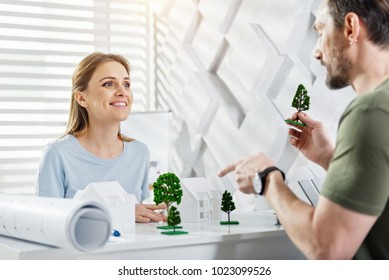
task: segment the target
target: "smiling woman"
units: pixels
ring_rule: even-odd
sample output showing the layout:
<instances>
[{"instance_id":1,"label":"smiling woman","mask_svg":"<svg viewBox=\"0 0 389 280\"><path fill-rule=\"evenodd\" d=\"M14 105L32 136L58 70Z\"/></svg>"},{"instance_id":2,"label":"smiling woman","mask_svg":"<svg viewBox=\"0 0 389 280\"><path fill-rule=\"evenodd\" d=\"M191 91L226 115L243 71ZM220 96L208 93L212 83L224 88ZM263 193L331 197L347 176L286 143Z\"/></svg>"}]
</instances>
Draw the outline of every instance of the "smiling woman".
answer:
<instances>
[{"instance_id":1,"label":"smiling woman","mask_svg":"<svg viewBox=\"0 0 389 280\"><path fill-rule=\"evenodd\" d=\"M133 100L132 93L130 87L130 79L129 77L130 69L128 61L122 56L111 54L106 55L98 52L90 55L83 60L77 67L72 78L72 95L70 113L66 134L70 134L80 137L84 135L87 129L96 129L90 125L107 123L114 115L108 114L110 108L119 108L117 102L121 102L126 110L119 117L119 122L127 119ZM114 129L117 130L118 138L124 140L118 129L119 124L116 122Z\"/></svg>"},{"instance_id":2,"label":"smiling woman","mask_svg":"<svg viewBox=\"0 0 389 280\"><path fill-rule=\"evenodd\" d=\"M149 150L143 143L120 134L120 122L128 118L133 100L130 81L130 71L128 61L120 55L106 54L96 52L83 59L77 66L72 78L72 92L70 112L66 135L50 143L44 148L38 170L36 189L37 195L43 196L72 198L78 190L84 189L91 182L118 181L127 192L135 194L139 202L143 201L149 196L148 185ZM137 207L136 218L137 222L162 221L165 217L154 212L156 208L163 209L165 206L158 206L143 204Z\"/></svg>"},{"instance_id":3,"label":"smiling woman","mask_svg":"<svg viewBox=\"0 0 389 280\"><path fill-rule=\"evenodd\" d=\"M151 65L148 60L148 49L153 40L149 40L149 12L148 1L130 0L66 0L30 0L16 1L0 0L0 194L32 195L34 191L36 166L43 146L64 133L69 115L69 93L71 89L71 76L78 62L87 55L98 50L103 52L118 53L131 60L131 87L135 97L131 112L142 112L153 109L151 102L149 76Z\"/></svg>"}]
</instances>

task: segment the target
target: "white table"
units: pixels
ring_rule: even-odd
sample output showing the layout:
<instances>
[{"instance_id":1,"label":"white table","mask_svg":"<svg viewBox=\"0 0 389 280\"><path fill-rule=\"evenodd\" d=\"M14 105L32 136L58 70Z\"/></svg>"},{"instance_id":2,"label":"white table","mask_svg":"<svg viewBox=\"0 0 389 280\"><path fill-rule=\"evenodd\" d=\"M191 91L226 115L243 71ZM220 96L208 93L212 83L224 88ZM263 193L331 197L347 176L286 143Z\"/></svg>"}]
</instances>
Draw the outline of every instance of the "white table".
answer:
<instances>
[{"instance_id":1,"label":"white table","mask_svg":"<svg viewBox=\"0 0 389 280\"><path fill-rule=\"evenodd\" d=\"M274 215L266 214L259 215L255 214L239 217L240 225L220 225L218 221L213 221L205 223L182 223L183 229L190 234L170 236L161 234L162 230L155 228L159 225L154 223L146 224L136 224L135 233L118 238L112 236L103 249L84 253L67 249L57 248L7 237L0 236L0 259L112 259L117 260L122 259L153 260L189 259L303 259L303 256L292 243L282 228L282 226L276 225Z\"/></svg>"}]
</instances>

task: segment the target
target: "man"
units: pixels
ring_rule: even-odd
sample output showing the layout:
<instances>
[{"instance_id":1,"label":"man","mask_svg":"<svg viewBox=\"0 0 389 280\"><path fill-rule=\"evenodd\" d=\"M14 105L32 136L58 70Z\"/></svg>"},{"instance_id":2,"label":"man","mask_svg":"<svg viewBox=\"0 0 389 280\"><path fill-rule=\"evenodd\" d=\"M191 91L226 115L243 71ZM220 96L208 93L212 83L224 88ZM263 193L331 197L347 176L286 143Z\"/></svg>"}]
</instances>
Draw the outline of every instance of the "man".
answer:
<instances>
[{"instance_id":1,"label":"man","mask_svg":"<svg viewBox=\"0 0 389 280\"><path fill-rule=\"evenodd\" d=\"M296 197L284 182L283 173L275 167L273 161L263 153L244 158L228 166L219 172L220 177L234 170L240 190L246 193L255 193L253 179L258 172L261 176L258 186L263 183L261 192L272 206L290 238L308 259L389 259L389 128L389 0L324 0L319 9L314 27L319 35L315 56L327 69L327 86L332 89L339 89L351 85L357 96L347 108L340 120L336 146L334 150L322 124L312 119L305 113L294 114L291 119L299 119L307 125L300 130L289 129L290 143L298 149L309 159L319 164L328 172L322 188L322 193L316 208L311 207Z\"/></svg>"}]
</instances>

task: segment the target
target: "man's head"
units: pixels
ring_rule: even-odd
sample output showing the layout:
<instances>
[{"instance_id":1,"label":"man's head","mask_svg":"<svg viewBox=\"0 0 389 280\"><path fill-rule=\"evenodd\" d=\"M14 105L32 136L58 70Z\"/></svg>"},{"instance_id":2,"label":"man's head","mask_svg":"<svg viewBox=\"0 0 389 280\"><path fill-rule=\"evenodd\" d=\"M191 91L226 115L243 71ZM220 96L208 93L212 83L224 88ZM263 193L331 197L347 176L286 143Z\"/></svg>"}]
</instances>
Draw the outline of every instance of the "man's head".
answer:
<instances>
[{"instance_id":1,"label":"man's head","mask_svg":"<svg viewBox=\"0 0 389 280\"><path fill-rule=\"evenodd\" d=\"M389 49L389 0L324 0L318 11L315 23L315 28L319 34L315 55L327 69L327 86L332 89L339 89L349 85L352 77L353 65L350 54L353 53L353 49L358 44L358 40L361 35L362 28L368 41L382 49Z\"/></svg>"},{"instance_id":2,"label":"man's head","mask_svg":"<svg viewBox=\"0 0 389 280\"><path fill-rule=\"evenodd\" d=\"M355 13L363 23L367 31L367 38L373 43L383 49L389 49L389 0L326 0L329 10L330 15L334 21L335 28L341 30L344 28L346 15L349 13Z\"/></svg>"}]
</instances>

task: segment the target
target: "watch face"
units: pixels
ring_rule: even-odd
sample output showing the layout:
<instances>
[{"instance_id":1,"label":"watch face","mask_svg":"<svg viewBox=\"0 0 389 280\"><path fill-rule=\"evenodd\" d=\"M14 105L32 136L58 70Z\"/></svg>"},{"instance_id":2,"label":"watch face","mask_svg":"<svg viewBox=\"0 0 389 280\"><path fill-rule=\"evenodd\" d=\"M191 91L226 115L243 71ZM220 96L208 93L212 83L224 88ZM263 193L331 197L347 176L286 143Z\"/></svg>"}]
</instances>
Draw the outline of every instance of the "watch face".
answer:
<instances>
[{"instance_id":1,"label":"watch face","mask_svg":"<svg viewBox=\"0 0 389 280\"><path fill-rule=\"evenodd\" d=\"M258 174L256 174L253 181L253 186L254 190L258 195L261 192L262 188L262 184L261 179L260 179Z\"/></svg>"}]
</instances>

